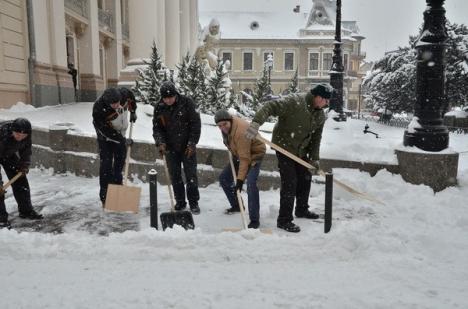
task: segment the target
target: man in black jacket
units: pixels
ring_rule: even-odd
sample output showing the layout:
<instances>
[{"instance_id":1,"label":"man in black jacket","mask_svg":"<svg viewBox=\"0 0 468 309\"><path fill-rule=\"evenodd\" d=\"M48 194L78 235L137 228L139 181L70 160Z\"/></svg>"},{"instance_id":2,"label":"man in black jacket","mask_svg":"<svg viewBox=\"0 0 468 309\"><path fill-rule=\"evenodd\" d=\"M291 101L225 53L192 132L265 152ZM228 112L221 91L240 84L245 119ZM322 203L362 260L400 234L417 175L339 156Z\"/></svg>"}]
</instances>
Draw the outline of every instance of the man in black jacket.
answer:
<instances>
[{"instance_id":1,"label":"man in black jacket","mask_svg":"<svg viewBox=\"0 0 468 309\"><path fill-rule=\"evenodd\" d=\"M99 196L104 208L107 192L108 184L122 184L122 171L125 163L126 153L126 147L134 142L130 139L126 139L125 135L128 125L128 112L130 112L130 122L136 122L136 107L135 98L132 92L125 88L115 89L117 88L110 88L105 90L101 97L94 103L92 116L98 142L100 162L100 189Z\"/></svg>"},{"instance_id":2,"label":"man in black jacket","mask_svg":"<svg viewBox=\"0 0 468 309\"><path fill-rule=\"evenodd\" d=\"M172 184L176 200L176 210L183 210L186 206L185 194L186 192L190 208L193 214L200 214L200 209L198 205L199 197L197 171L196 146L199 140L201 131L201 123L200 116L192 99L179 94L172 82L166 81L160 87L161 100L155 107L153 121L153 135L157 147L160 154L166 156ZM183 164L186 181L186 191L185 189L181 174L181 165Z\"/></svg>"},{"instance_id":3,"label":"man in black jacket","mask_svg":"<svg viewBox=\"0 0 468 309\"><path fill-rule=\"evenodd\" d=\"M28 173L31 162L32 147L31 136L31 124L26 118L18 118L13 121L7 121L0 124L0 163L9 179L13 178L17 173L22 172L23 175L12 184L13 193L18 205L19 215L21 218L32 219L43 219L42 215L37 213L33 208L31 202L30 189L26 174ZM3 182L0 172L0 228L10 226L4 200L5 198L5 193L3 189Z\"/></svg>"}]
</instances>

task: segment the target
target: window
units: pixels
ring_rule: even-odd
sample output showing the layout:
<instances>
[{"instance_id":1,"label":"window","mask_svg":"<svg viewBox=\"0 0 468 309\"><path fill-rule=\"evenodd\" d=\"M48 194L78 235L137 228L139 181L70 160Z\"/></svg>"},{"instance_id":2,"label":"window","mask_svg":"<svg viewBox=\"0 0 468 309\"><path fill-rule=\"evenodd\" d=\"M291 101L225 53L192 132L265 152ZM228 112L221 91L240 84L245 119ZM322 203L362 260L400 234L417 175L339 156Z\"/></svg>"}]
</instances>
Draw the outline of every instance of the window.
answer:
<instances>
[{"instance_id":1,"label":"window","mask_svg":"<svg viewBox=\"0 0 468 309\"><path fill-rule=\"evenodd\" d=\"M323 55L322 72L323 70L325 74L328 74L328 71L330 71L332 64L332 53L324 53Z\"/></svg>"},{"instance_id":2,"label":"window","mask_svg":"<svg viewBox=\"0 0 468 309\"><path fill-rule=\"evenodd\" d=\"M230 65L229 63L228 69L232 69L232 52L222 52L222 59L223 63L226 63L226 61L229 61Z\"/></svg>"},{"instance_id":3,"label":"window","mask_svg":"<svg viewBox=\"0 0 468 309\"><path fill-rule=\"evenodd\" d=\"M246 71L252 71L253 69L253 53L251 52L244 52L243 55L243 70Z\"/></svg>"},{"instance_id":4,"label":"window","mask_svg":"<svg viewBox=\"0 0 468 309\"><path fill-rule=\"evenodd\" d=\"M100 10L104 9L104 0L99 0L97 1L98 7L98 9L102 9Z\"/></svg>"},{"instance_id":5,"label":"window","mask_svg":"<svg viewBox=\"0 0 468 309\"><path fill-rule=\"evenodd\" d=\"M343 62L344 72L346 73L348 70L348 54L344 54L343 58Z\"/></svg>"},{"instance_id":6,"label":"window","mask_svg":"<svg viewBox=\"0 0 468 309\"><path fill-rule=\"evenodd\" d=\"M266 62L268 58L268 55L272 54L271 55L273 60L274 60L274 56L273 52L269 52L271 51L267 52L264 52L263 57L263 65L268 69L267 65L266 67ZM271 70L273 70L274 66L274 61L273 61L271 66Z\"/></svg>"},{"instance_id":7,"label":"window","mask_svg":"<svg viewBox=\"0 0 468 309\"><path fill-rule=\"evenodd\" d=\"M311 52L309 54L309 71L308 75L311 76L316 76L318 75L319 65L319 53Z\"/></svg>"},{"instance_id":8,"label":"window","mask_svg":"<svg viewBox=\"0 0 468 309\"><path fill-rule=\"evenodd\" d=\"M284 70L286 71L290 71L294 70L294 53L292 52L285 52L284 55Z\"/></svg>"}]
</instances>

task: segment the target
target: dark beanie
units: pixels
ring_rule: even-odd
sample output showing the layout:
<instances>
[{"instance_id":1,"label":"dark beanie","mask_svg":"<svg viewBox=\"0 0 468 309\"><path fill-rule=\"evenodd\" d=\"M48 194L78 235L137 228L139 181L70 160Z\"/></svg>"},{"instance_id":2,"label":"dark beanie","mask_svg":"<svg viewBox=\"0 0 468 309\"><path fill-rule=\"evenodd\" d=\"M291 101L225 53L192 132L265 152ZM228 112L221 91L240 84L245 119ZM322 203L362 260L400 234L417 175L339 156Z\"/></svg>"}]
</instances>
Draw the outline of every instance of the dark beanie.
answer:
<instances>
[{"instance_id":1,"label":"dark beanie","mask_svg":"<svg viewBox=\"0 0 468 309\"><path fill-rule=\"evenodd\" d=\"M232 121L232 116L228 111L223 109L224 110L221 110L217 111L214 117L214 120L216 124L222 121Z\"/></svg>"},{"instance_id":2,"label":"dark beanie","mask_svg":"<svg viewBox=\"0 0 468 309\"><path fill-rule=\"evenodd\" d=\"M118 102L120 102L122 97L119 90L115 88L109 88L105 90L101 97L102 100L106 103L110 104Z\"/></svg>"},{"instance_id":3,"label":"dark beanie","mask_svg":"<svg viewBox=\"0 0 468 309\"><path fill-rule=\"evenodd\" d=\"M325 99L330 99L332 96L334 92L334 91L333 87L329 84L323 83L325 84L321 84L317 85L310 90L311 94L315 96L319 96Z\"/></svg>"}]
</instances>

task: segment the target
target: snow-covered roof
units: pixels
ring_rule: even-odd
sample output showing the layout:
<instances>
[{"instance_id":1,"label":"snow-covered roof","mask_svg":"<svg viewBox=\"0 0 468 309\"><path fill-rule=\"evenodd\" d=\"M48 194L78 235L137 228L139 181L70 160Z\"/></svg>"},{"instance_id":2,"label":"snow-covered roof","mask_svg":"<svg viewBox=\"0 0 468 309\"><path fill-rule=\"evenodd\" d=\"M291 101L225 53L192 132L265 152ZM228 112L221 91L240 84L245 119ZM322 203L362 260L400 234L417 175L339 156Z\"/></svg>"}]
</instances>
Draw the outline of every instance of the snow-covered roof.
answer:
<instances>
[{"instance_id":1,"label":"snow-covered roof","mask_svg":"<svg viewBox=\"0 0 468 309\"><path fill-rule=\"evenodd\" d=\"M279 12L249 12L227 11L201 11L199 15L199 20L202 27L207 26L212 19L216 18L220 23L221 39L321 39L325 40L334 39L335 25L329 25L313 24L306 28L308 20L309 11L305 11L297 13L291 10ZM342 31L342 40L356 41L352 36L359 35L354 31L358 30L355 22L343 22ZM344 28L348 25L350 29Z\"/></svg>"}]
</instances>

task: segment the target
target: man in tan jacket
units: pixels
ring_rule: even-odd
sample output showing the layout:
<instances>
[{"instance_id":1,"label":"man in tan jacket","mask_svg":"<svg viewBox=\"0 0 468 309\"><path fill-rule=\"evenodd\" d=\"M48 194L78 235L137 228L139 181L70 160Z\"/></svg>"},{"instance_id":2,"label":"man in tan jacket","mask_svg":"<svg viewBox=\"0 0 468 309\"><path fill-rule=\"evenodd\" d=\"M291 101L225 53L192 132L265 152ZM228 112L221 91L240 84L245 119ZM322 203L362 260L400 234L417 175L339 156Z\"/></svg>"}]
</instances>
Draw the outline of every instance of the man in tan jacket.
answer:
<instances>
[{"instance_id":1,"label":"man in tan jacket","mask_svg":"<svg viewBox=\"0 0 468 309\"><path fill-rule=\"evenodd\" d=\"M224 168L219 177L219 181L229 201L231 208L225 211L229 214L240 211L235 190L242 191L243 186L245 179L247 182L248 203L250 222L248 227L258 229L260 224L259 219L259 191L257 185L257 180L260 170L261 162L266 151L265 144L257 140L250 140L245 137L245 132L249 126L248 122L238 117L231 115L227 110L221 110L216 113L214 118L223 135L223 141L233 156L235 169L237 174L235 186L231 168L229 164Z\"/></svg>"}]
</instances>

